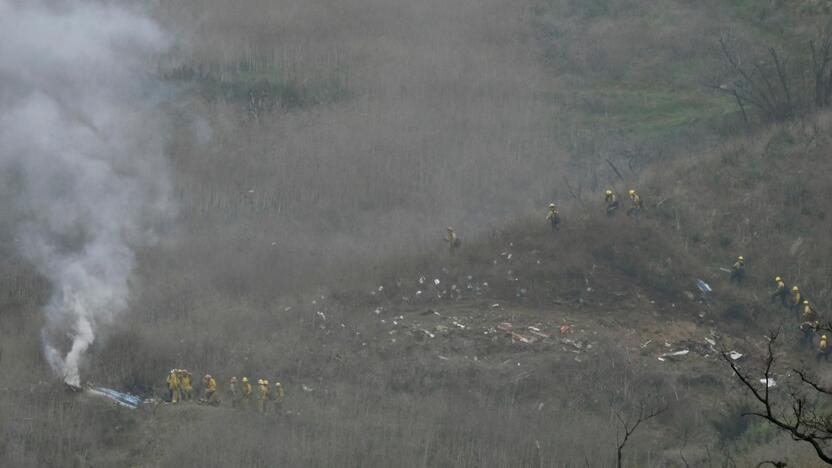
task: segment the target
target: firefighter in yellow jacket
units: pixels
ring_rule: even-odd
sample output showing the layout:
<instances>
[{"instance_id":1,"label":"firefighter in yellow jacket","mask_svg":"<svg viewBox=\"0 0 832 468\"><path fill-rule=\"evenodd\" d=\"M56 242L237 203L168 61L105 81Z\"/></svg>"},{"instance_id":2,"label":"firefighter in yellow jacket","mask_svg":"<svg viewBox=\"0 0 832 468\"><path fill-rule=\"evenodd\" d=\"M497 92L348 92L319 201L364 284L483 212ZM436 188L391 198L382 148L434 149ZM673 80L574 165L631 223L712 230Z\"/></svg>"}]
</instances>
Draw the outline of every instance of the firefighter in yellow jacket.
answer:
<instances>
[{"instance_id":1,"label":"firefighter in yellow jacket","mask_svg":"<svg viewBox=\"0 0 832 468\"><path fill-rule=\"evenodd\" d=\"M275 386L273 396L273 398L278 407L282 404L285 396L285 392L283 387L280 382L275 382Z\"/></svg>"},{"instance_id":2,"label":"firefighter in yellow jacket","mask_svg":"<svg viewBox=\"0 0 832 468\"><path fill-rule=\"evenodd\" d=\"M249 381L248 377L244 377L240 380L242 380L241 391L241 400L243 409L249 409L253 391L252 386Z\"/></svg>"},{"instance_id":3,"label":"firefighter in yellow jacket","mask_svg":"<svg viewBox=\"0 0 832 468\"><path fill-rule=\"evenodd\" d=\"M267 408L266 406L269 398L269 384L268 380L264 379L258 379L258 391L257 400L258 412L265 413Z\"/></svg>"},{"instance_id":4,"label":"firefighter in yellow jacket","mask_svg":"<svg viewBox=\"0 0 832 468\"><path fill-rule=\"evenodd\" d=\"M613 216L618 208L619 204L618 200L615 194L611 189L606 189L605 194L606 214L609 216Z\"/></svg>"},{"instance_id":5,"label":"firefighter in yellow jacket","mask_svg":"<svg viewBox=\"0 0 832 468\"><path fill-rule=\"evenodd\" d=\"M181 393L181 397L183 401L188 401L192 399L193 392L192 381L192 374L188 371L184 369L180 369L179 378Z\"/></svg>"},{"instance_id":6,"label":"firefighter in yellow jacket","mask_svg":"<svg viewBox=\"0 0 832 468\"><path fill-rule=\"evenodd\" d=\"M629 197L631 201L631 206L626 213L629 215L636 215L640 214L643 209L643 204L641 199L634 189L630 189L628 192Z\"/></svg>"},{"instance_id":7,"label":"firefighter in yellow jacket","mask_svg":"<svg viewBox=\"0 0 832 468\"><path fill-rule=\"evenodd\" d=\"M788 303L788 291L784 282L780 276L778 276L774 279L775 283L775 289L771 296L771 303L778 299L785 307Z\"/></svg>"},{"instance_id":8,"label":"firefighter in yellow jacket","mask_svg":"<svg viewBox=\"0 0 832 468\"><path fill-rule=\"evenodd\" d=\"M799 287L796 285L791 288L791 295L789 305L795 318L799 319L800 315L800 307L803 301L801 293Z\"/></svg>"},{"instance_id":9,"label":"firefighter in yellow jacket","mask_svg":"<svg viewBox=\"0 0 832 468\"><path fill-rule=\"evenodd\" d=\"M216 381L210 374L206 374L203 378L202 385L203 383L203 396L201 402L205 404L209 404L213 403L213 398L215 394L216 390Z\"/></svg>"},{"instance_id":10,"label":"firefighter in yellow jacket","mask_svg":"<svg viewBox=\"0 0 832 468\"><path fill-rule=\"evenodd\" d=\"M559 213L555 204L550 202L549 209L546 219L548 223L549 222L552 232L556 232L559 230L559 226L561 219Z\"/></svg>"},{"instance_id":11,"label":"firefighter in yellow jacket","mask_svg":"<svg viewBox=\"0 0 832 468\"><path fill-rule=\"evenodd\" d=\"M816 356L816 360L819 361L823 359L828 362L830 353L832 350L828 343L827 335L822 335L819 342L818 348L818 352Z\"/></svg>"},{"instance_id":12,"label":"firefighter in yellow jacket","mask_svg":"<svg viewBox=\"0 0 832 468\"><path fill-rule=\"evenodd\" d=\"M819 326L818 315L817 313L808 300L803 300L803 312L801 315L801 319L800 329L803 334L801 345L801 347L812 346L815 332Z\"/></svg>"},{"instance_id":13,"label":"firefighter in yellow jacket","mask_svg":"<svg viewBox=\"0 0 832 468\"><path fill-rule=\"evenodd\" d=\"M166 381L168 389L169 397L169 401L173 404L179 403L179 381L176 369L171 369L167 377Z\"/></svg>"},{"instance_id":14,"label":"firefighter in yellow jacket","mask_svg":"<svg viewBox=\"0 0 832 468\"><path fill-rule=\"evenodd\" d=\"M732 266L729 280L732 282L736 282L740 285L745 277L745 265L743 256L738 256L736 260Z\"/></svg>"},{"instance_id":15,"label":"firefighter in yellow jacket","mask_svg":"<svg viewBox=\"0 0 832 468\"><path fill-rule=\"evenodd\" d=\"M451 254L455 253L457 249L461 246L461 241L454 229L454 228L449 226L447 229L447 232L445 240L449 245L449 249Z\"/></svg>"}]
</instances>

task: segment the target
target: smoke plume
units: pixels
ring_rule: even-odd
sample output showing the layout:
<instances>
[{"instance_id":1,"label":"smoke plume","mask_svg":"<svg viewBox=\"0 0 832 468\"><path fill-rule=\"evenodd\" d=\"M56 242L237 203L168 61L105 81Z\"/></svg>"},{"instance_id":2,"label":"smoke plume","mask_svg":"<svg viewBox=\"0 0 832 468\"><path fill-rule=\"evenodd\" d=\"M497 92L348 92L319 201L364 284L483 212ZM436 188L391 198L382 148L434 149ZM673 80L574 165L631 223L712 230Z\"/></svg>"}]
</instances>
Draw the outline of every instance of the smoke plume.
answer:
<instances>
[{"instance_id":1,"label":"smoke plume","mask_svg":"<svg viewBox=\"0 0 832 468\"><path fill-rule=\"evenodd\" d=\"M42 335L45 356L56 373L74 386L80 383L79 364L103 327L127 309L130 277L136 261L135 248L154 243L156 228L171 217L168 171L163 151L162 120L159 108L159 84L151 77L155 57L166 49L167 38L153 22L136 11L84 1L51 2L0 0L0 168L4 177L3 202L12 215L19 249L52 284L52 294L45 307L46 323Z\"/></svg>"}]
</instances>

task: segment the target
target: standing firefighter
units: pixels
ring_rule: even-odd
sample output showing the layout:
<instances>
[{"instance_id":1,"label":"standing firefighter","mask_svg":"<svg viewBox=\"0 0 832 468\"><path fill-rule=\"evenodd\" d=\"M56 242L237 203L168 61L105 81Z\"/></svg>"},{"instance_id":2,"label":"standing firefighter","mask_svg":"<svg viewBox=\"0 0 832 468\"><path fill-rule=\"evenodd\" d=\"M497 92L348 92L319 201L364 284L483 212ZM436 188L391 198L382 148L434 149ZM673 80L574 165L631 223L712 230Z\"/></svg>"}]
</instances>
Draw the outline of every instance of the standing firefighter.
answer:
<instances>
[{"instance_id":1,"label":"standing firefighter","mask_svg":"<svg viewBox=\"0 0 832 468\"><path fill-rule=\"evenodd\" d=\"M828 362L830 353L832 350L828 344L828 340L826 335L822 335L819 342L818 348L818 352L816 356L816 360L819 361L823 359Z\"/></svg>"},{"instance_id":2,"label":"standing firefighter","mask_svg":"<svg viewBox=\"0 0 832 468\"><path fill-rule=\"evenodd\" d=\"M250 404L252 393L252 386L249 381L248 377L243 377L242 380L241 397L242 407L246 410L250 408Z\"/></svg>"},{"instance_id":3,"label":"standing firefighter","mask_svg":"<svg viewBox=\"0 0 832 468\"><path fill-rule=\"evenodd\" d=\"M173 404L178 403L179 399L179 381L176 369L171 369L166 380L169 396L169 401Z\"/></svg>"},{"instance_id":4,"label":"standing firefighter","mask_svg":"<svg viewBox=\"0 0 832 468\"><path fill-rule=\"evenodd\" d=\"M231 399L232 408L238 408L240 405L240 390L238 384L237 378L235 377L231 377L228 388Z\"/></svg>"},{"instance_id":5,"label":"standing firefighter","mask_svg":"<svg viewBox=\"0 0 832 468\"><path fill-rule=\"evenodd\" d=\"M631 201L631 207L627 211L628 216L633 215L639 215L643 209L643 204L641 199L634 189L630 189L628 193L629 197Z\"/></svg>"},{"instance_id":6,"label":"standing firefighter","mask_svg":"<svg viewBox=\"0 0 832 468\"><path fill-rule=\"evenodd\" d=\"M741 284L745 276L745 271L744 256L738 256L735 262L732 266L730 276L730 282L736 282L739 284Z\"/></svg>"},{"instance_id":7,"label":"standing firefighter","mask_svg":"<svg viewBox=\"0 0 832 468\"><path fill-rule=\"evenodd\" d=\"M555 204L550 202L548 209L549 209L546 219L549 223L553 233L559 231L559 225L561 221L559 213Z\"/></svg>"},{"instance_id":8,"label":"standing firefighter","mask_svg":"<svg viewBox=\"0 0 832 468\"><path fill-rule=\"evenodd\" d=\"M771 296L771 303L778 299L785 307L788 303L788 291L784 282L780 276L777 276L774 281L775 281L775 289Z\"/></svg>"},{"instance_id":9,"label":"standing firefighter","mask_svg":"<svg viewBox=\"0 0 832 468\"><path fill-rule=\"evenodd\" d=\"M210 374L206 374L203 378L202 385L203 383L203 394L201 402L205 404L212 404L213 400L216 390L216 381Z\"/></svg>"},{"instance_id":10,"label":"standing firefighter","mask_svg":"<svg viewBox=\"0 0 832 468\"><path fill-rule=\"evenodd\" d=\"M457 235L453 227L448 226L447 230L447 234L445 240L449 245L450 254L454 254L461 245L461 241Z\"/></svg>"},{"instance_id":11,"label":"standing firefighter","mask_svg":"<svg viewBox=\"0 0 832 468\"><path fill-rule=\"evenodd\" d=\"M808 300L804 300L803 305L804 309L801 318L800 330L802 331L803 335L801 343L801 347L805 347L807 346L812 347L814 334L819 325L817 312L813 308Z\"/></svg>"},{"instance_id":12,"label":"standing firefighter","mask_svg":"<svg viewBox=\"0 0 832 468\"><path fill-rule=\"evenodd\" d=\"M282 406L282 403L284 399L285 395L284 389L280 382L275 382L275 386L274 391L272 397L274 401L276 409L276 413Z\"/></svg>"},{"instance_id":13,"label":"standing firefighter","mask_svg":"<svg viewBox=\"0 0 832 468\"><path fill-rule=\"evenodd\" d=\"M619 205L618 199L614 193L611 189L607 189L605 193L606 215L610 216L614 215Z\"/></svg>"},{"instance_id":14,"label":"standing firefighter","mask_svg":"<svg viewBox=\"0 0 832 468\"><path fill-rule=\"evenodd\" d=\"M191 401L193 393L192 383L192 374L188 371L184 369L180 370L179 379L181 391L182 401Z\"/></svg>"},{"instance_id":15,"label":"standing firefighter","mask_svg":"<svg viewBox=\"0 0 832 468\"><path fill-rule=\"evenodd\" d=\"M789 303L792 312L796 319L800 319L800 307L802 302L802 295L798 286L796 285L791 288L791 295Z\"/></svg>"},{"instance_id":16,"label":"standing firefighter","mask_svg":"<svg viewBox=\"0 0 832 468\"><path fill-rule=\"evenodd\" d=\"M258 386L257 405L258 411L263 415L266 411L266 407L269 396L269 385L268 380L264 379L258 379Z\"/></svg>"}]
</instances>

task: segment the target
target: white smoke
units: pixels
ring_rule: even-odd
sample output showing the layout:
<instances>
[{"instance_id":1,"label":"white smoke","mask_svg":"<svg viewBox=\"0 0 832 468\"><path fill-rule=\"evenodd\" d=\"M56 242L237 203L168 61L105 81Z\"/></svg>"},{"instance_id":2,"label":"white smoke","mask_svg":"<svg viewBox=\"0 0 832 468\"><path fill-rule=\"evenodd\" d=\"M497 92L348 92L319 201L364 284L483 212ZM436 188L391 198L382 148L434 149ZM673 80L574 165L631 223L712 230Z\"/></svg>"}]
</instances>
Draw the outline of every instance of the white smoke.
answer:
<instances>
[{"instance_id":1,"label":"white smoke","mask_svg":"<svg viewBox=\"0 0 832 468\"><path fill-rule=\"evenodd\" d=\"M0 165L9 198L1 201L12 205L20 249L51 283L53 294L45 308L46 324L43 334L44 353L54 371L74 386L80 384L79 367L84 355L102 328L128 307L129 278L136 262L134 248L154 242L157 225L171 218L168 171L163 149L163 123L158 107L159 84L151 78L155 59L167 46L167 38L156 24L136 11L87 1L52 2L0 0Z\"/></svg>"}]
</instances>

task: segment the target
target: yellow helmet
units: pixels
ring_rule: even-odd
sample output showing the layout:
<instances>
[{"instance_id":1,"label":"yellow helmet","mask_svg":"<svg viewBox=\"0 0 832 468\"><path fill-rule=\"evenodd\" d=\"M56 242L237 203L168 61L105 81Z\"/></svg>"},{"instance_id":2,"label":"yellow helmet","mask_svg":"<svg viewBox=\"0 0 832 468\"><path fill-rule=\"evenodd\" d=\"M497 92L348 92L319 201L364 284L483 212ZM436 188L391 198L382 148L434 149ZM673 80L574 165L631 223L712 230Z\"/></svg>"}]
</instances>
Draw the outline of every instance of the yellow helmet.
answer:
<instances>
[{"instance_id":1,"label":"yellow helmet","mask_svg":"<svg viewBox=\"0 0 832 468\"><path fill-rule=\"evenodd\" d=\"M780 276L778 276L775 278L775 282L779 282L783 280L782 279Z\"/></svg>"},{"instance_id":2,"label":"yellow helmet","mask_svg":"<svg viewBox=\"0 0 832 468\"><path fill-rule=\"evenodd\" d=\"M803 303L805 305L809 305L809 301L808 300L804 300Z\"/></svg>"},{"instance_id":3,"label":"yellow helmet","mask_svg":"<svg viewBox=\"0 0 832 468\"><path fill-rule=\"evenodd\" d=\"M453 227L450 226L448 227L447 228L448 231L452 231L454 230Z\"/></svg>"},{"instance_id":4,"label":"yellow helmet","mask_svg":"<svg viewBox=\"0 0 832 468\"><path fill-rule=\"evenodd\" d=\"M793 286L792 290L793 292L797 292L799 291L799 287L795 285L796 286Z\"/></svg>"},{"instance_id":5,"label":"yellow helmet","mask_svg":"<svg viewBox=\"0 0 832 468\"><path fill-rule=\"evenodd\" d=\"M827 336L826 335L822 335L821 338L823 340L827 340Z\"/></svg>"},{"instance_id":6,"label":"yellow helmet","mask_svg":"<svg viewBox=\"0 0 832 468\"><path fill-rule=\"evenodd\" d=\"M247 382L250 380L246 377L242 377L242 382Z\"/></svg>"},{"instance_id":7,"label":"yellow helmet","mask_svg":"<svg viewBox=\"0 0 832 468\"><path fill-rule=\"evenodd\" d=\"M550 203L549 206L550 209L553 209L557 206L553 203Z\"/></svg>"},{"instance_id":8,"label":"yellow helmet","mask_svg":"<svg viewBox=\"0 0 832 468\"><path fill-rule=\"evenodd\" d=\"M607 196L611 196L613 192L611 192L613 191L608 189L605 193Z\"/></svg>"},{"instance_id":9,"label":"yellow helmet","mask_svg":"<svg viewBox=\"0 0 832 468\"><path fill-rule=\"evenodd\" d=\"M264 385L268 385L269 383L270 382L266 379L264 379L263 382Z\"/></svg>"},{"instance_id":10,"label":"yellow helmet","mask_svg":"<svg viewBox=\"0 0 832 468\"><path fill-rule=\"evenodd\" d=\"M275 385L276 387L280 387L281 385L281 383L280 382L276 382Z\"/></svg>"},{"instance_id":11,"label":"yellow helmet","mask_svg":"<svg viewBox=\"0 0 832 468\"><path fill-rule=\"evenodd\" d=\"M630 189L628 192L630 196L632 196L636 194L636 191L634 189Z\"/></svg>"},{"instance_id":12,"label":"yellow helmet","mask_svg":"<svg viewBox=\"0 0 832 468\"><path fill-rule=\"evenodd\" d=\"M743 256L739 256L738 255L737 260L742 262L743 260L744 262L744 258Z\"/></svg>"}]
</instances>

